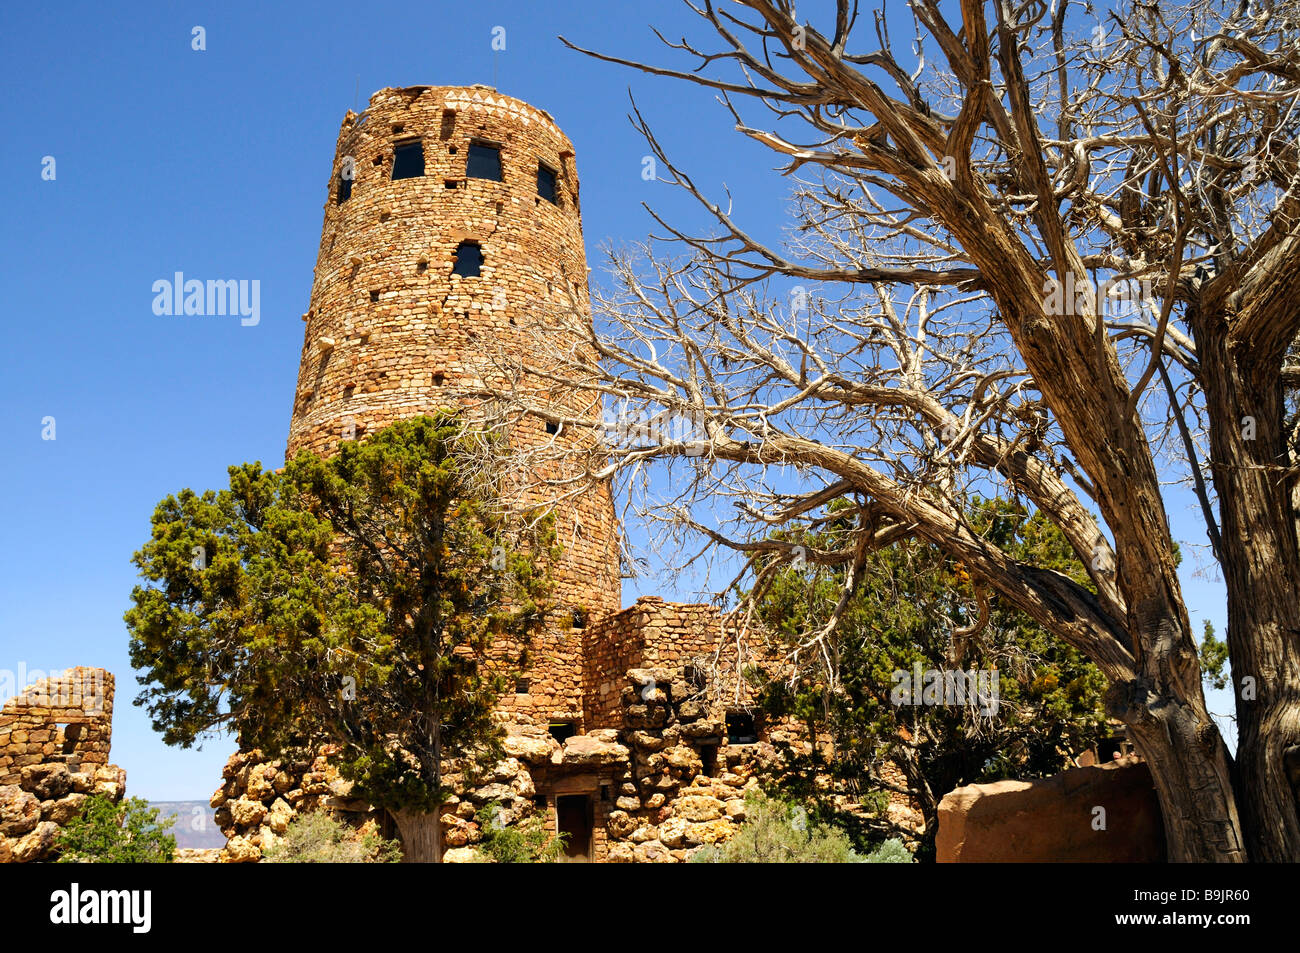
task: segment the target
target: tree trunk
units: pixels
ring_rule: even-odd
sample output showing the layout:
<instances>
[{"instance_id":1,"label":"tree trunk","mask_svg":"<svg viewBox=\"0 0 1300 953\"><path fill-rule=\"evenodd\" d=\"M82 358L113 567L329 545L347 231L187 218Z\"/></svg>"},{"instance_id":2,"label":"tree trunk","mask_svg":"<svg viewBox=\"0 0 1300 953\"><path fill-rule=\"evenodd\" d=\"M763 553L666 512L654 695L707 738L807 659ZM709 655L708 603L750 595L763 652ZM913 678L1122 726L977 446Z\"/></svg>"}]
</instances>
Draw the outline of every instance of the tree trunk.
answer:
<instances>
[{"instance_id":1,"label":"tree trunk","mask_svg":"<svg viewBox=\"0 0 1300 953\"><path fill-rule=\"evenodd\" d=\"M440 863L442 859L442 844L440 818L440 811L436 810L428 813L404 809L397 811L391 811L402 837L405 863Z\"/></svg>"},{"instance_id":2,"label":"tree trunk","mask_svg":"<svg viewBox=\"0 0 1300 953\"><path fill-rule=\"evenodd\" d=\"M1163 814L1168 859L1172 862L1241 863L1247 861L1232 785L1228 753L1219 731L1201 705L1199 712L1193 700L1181 699L1168 692L1157 693L1149 683L1137 681L1111 688L1107 695L1107 710L1126 721L1139 754L1147 761Z\"/></svg>"},{"instance_id":3,"label":"tree trunk","mask_svg":"<svg viewBox=\"0 0 1300 953\"><path fill-rule=\"evenodd\" d=\"M1227 589L1228 613L1227 641L1231 659L1239 741L1236 762L1237 794L1252 862L1295 862L1300 860L1300 817L1297 812L1297 793L1287 776L1287 751L1300 743L1300 556L1293 499L1294 476L1286 473L1290 458L1284 431L1280 357L1230 343L1225 322L1198 320L1197 336L1210 428L1212 475L1220 504L1222 548L1220 561Z\"/></svg>"}]
</instances>

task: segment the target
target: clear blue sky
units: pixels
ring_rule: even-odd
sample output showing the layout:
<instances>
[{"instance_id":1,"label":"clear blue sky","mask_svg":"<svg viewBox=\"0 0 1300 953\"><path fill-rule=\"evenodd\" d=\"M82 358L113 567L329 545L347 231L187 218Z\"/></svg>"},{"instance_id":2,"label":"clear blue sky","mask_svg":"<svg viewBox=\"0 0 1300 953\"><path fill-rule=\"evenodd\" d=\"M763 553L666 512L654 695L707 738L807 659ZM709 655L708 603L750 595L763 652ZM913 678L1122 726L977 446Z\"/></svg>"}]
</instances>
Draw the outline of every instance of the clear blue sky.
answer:
<instances>
[{"instance_id":1,"label":"clear blue sky","mask_svg":"<svg viewBox=\"0 0 1300 953\"><path fill-rule=\"evenodd\" d=\"M6 184L0 258L5 299L0 398L0 495L8 509L0 555L0 670L54 670L80 664L106 667L118 676L112 759L128 770L128 793L158 800L205 798L216 787L231 741L188 752L164 747L132 700L136 690L122 617L136 576L129 555L146 539L155 502L182 487L220 487L232 462L282 460L335 138L344 113L382 86L487 84L549 110L576 145L589 258L598 273L601 243L639 240L654 227L640 203L648 200L671 220L698 225L698 211L667 187L640 178L646 146L627 121L629 86L665 147L708 192L729 185L748 225L775 240L787 196L769 153L734 134L729 116L702 90L590 60L561 46L556 35L609 52L662 63L668 56L648 29L651 19L671 38L695 27L679 4L568 2L397 3L23 4L6 10L1 48L0 171ZM260 280L261 322L251 328L230 317L159 317L152 312L152 282L180 271L191 277ZM1205 614L1223 631L1223 587L1191 577L1184 576L1197 630ZM1182 540L1205 541L1179 497L1170 506ZM506 28L506 51L492 53L494 26ZM191 50L191 30L206 29L206 51ZM55 157L56 179L41 179L44 156ZM42 419L56 420L56 440L42 440ZM1211 698L1214 710L1230 711L1229 697Z\"/></svg>"}]
</instances>

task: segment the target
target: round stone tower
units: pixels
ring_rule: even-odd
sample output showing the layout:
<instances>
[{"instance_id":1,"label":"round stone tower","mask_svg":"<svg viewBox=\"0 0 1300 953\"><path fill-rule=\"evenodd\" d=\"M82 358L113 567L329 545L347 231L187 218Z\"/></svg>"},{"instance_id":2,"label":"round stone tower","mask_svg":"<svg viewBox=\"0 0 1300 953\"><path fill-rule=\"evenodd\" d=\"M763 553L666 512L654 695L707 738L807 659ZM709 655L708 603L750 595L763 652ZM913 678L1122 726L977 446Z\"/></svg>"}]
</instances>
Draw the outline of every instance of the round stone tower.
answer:
<instances>
[{"instance_id":1,"label":"round stone tower","mask_svg":"<svg viewBox=\"0 0 1300 953\"><path fill-rule=\"evenodd\" d=\"M545 314L578 307L590 318L574 148L546 112L485 87L417 87L380 89L361 114L346 113L336 146L289 434L288 455L305 448L327 456L344 440L362 438L394 421L452 406L483 413L485 389L514 388L555 409L558 416L597 421L602 408L590 397L510 373L512 365L541 358L535 336L547 332ZM531 415L509 421L510 446L547 460L539 477L568 484L545 495L555 503L556 530L565 552L556 571L556 599L565 609L532 654L533 664L502 704L533 720L581 721L584 626L621 605L613 505L607 484L583 483L584 460L599 463L599 446L589 437ZM526 490L528 503L543 498L541 489Z\"/></svg>"}]
</instances>

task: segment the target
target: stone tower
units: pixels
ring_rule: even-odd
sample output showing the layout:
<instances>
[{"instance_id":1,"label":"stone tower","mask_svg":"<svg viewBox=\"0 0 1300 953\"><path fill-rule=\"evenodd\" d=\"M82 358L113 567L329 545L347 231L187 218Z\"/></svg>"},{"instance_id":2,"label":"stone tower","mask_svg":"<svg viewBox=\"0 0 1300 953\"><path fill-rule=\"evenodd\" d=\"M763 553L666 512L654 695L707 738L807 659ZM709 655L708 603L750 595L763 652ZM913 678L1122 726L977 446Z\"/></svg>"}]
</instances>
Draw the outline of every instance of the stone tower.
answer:
<instances>
[{"instance_id":1,"label":"stone tower","mask_svg":"<svg viewBox=\"0 0 1300 953\"><path fill-rule=\"evenodd\" d=\"M536 357L535 335L545 332L545 314L576 306L590 315L574 147L546 112L485 87L418 87L377 91L362 114L347 112L337 139L289 433L288 455L305 448L327 456L344 440L364 437L397 420L451 406L484 412L483 389L504 384L511 359ZM533 665L502 704L523 720L582 723L583 631L590 622L620 608L620 578L609 487L578 482L581 490L555 506L556 528L565 552L556 573L559 619L532 648ZM537 417L524 417L509 424L511 446L534 451L584 439ZM526 379L514 382L567 417L596 420L601 408L589 398ZM580 478L584 470L555 456L549 479ZM582 452L599 455L589 438Z\"/></svg>"}]
</instances>

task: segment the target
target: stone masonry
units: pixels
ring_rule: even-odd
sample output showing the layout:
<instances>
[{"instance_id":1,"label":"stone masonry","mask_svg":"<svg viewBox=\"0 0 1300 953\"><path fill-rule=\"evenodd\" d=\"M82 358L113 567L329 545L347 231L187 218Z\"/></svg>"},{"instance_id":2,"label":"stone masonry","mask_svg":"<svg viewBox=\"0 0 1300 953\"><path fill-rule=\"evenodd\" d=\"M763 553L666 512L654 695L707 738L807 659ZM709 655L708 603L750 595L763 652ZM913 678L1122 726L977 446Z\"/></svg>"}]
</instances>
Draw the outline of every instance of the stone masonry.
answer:
<instances>
[{"instance_id":1,"label":"stone masonry","mask_svg":"<svg viewBox=\"0 0 1300 953\"><path fill-rule=\"evenodd\" d=\"M41 861L51 859L60 827L79 815L88 796L103 795L119 802L125 793L125 770L109 763L114 677L103 669L77 667L34 683L4 705L0 713L0 863Z\"/></svg>"}]
</instances>

